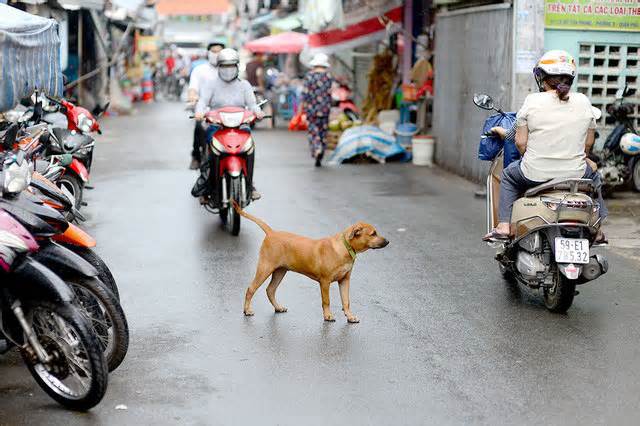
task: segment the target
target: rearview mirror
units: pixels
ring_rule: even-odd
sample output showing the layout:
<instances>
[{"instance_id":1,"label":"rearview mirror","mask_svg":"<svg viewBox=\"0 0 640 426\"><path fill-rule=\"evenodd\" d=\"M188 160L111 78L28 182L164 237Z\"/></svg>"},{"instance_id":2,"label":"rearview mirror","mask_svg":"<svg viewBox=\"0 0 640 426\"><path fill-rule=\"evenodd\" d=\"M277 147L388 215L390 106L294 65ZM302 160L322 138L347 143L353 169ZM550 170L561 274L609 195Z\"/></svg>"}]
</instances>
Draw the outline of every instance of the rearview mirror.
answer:
<instances>
[{"instance_id":1,"label":"rearview mirror","mask_svg":"<svg viewBox=\"0 0 640 426\"><path fill-rule=\"evenodd\" d=\"M480 108L487 110L493 110L494 108L494 102L491 96L490 96L486 94L474 94L473 100L474 104Z\"/></svg>"}]
</instances>

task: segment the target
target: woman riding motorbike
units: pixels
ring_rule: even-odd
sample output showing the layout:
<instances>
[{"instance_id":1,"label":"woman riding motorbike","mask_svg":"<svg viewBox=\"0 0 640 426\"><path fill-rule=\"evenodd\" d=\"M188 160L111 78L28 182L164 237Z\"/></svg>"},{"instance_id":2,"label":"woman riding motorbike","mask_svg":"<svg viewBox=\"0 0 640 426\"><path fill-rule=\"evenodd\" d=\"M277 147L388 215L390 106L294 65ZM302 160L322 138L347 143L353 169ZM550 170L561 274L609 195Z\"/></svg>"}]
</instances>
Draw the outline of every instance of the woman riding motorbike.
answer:
<instances>
[{"instance_id":1,"label":"woman riding motorbike","mask_svg":"<svg viewBox=\"0 0 640 426\"><path fill-rule=\"evenodd\" d=\"M224 48L217 55L217 65L218 77L205 82L200 89L200 95L195 110L195 119L199 121L203 120L205 112L209 109L215 109L232 106L245 108L254 112L258 120L263 118L264 114L257 104L253 88L249 82L239 78L239 56L236 50L229 48ZM255 152L247 155L248 184L252 191L251 198L256 201L261 196L255 189L252 181ZM209 190L204 173L204 167L201 168L202 173L192 190L192 195L199 197L207 196L206 191ZM209 125L206 134L206 140L210 141L213 135L219 128L214 125ZM215 171L215 165L209 165Z\"/></svg>"},{"instance_id":2,"label":"woman riding motorbike","mask_svg":"<svg viewBox=\"0 0 640 426\"><path fill-rule=\"evenodd\" d=\"M555 178L582 178L592 179L597 188L600 217L604 219L608 213L600 191L601 184L600 177L595 171L595 166L588 163L587 156L595 141L596 119L589 99L581 93L568 93L576 73L575 59L565 51L554 50L545 53L534 68L533 73L540 92L528 95L522 107L517 113L516 126L516 145L522 156L521 160L513 162L503 170L500 190L498 226L483 238L484 240L507 239L511 236L510 222L513 203L528 189ZM596 242L605 242L604 234L600 230ZM495 129L498 134L504 133L504 129Z\"/></svg>"}]
</instances>

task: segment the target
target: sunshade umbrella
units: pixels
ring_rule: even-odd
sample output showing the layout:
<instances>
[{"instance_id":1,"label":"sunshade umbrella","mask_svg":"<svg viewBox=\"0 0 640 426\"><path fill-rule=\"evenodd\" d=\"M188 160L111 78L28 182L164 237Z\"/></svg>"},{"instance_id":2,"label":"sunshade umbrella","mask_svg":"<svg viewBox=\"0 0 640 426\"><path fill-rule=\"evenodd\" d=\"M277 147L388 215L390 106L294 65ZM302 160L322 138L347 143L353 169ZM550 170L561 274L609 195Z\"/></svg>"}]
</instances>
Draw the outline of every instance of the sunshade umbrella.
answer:
<instances>
[{"instance_id":1,"label":"sunshade umbrella","mask_svg":"<svg viewBox=\"0 0 640 426\"><path fill-rule=\"evenodd\" d=\"M244 48L252 52L271 53L300 53L303 49L307 42L308 37L306 34L295 32L285 32L274 35L268 36L251 41L245 44Z\"/></svg>"}]
</instances>

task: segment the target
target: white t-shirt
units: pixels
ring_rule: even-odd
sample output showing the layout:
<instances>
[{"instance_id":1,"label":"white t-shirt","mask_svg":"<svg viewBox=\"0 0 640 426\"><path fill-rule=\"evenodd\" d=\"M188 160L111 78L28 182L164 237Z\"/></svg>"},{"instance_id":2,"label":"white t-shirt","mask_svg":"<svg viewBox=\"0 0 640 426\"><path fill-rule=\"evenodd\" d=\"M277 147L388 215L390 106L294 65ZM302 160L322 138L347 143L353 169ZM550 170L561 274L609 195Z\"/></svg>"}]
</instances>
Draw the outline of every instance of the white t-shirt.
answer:
<instances>
[{"instance_id":1,"label":"white t-shirt","mask_svg":"<svg viewBox=\"0 0 640 426\"><path fill-rule=\"evenodd\" d=\"M592 107L588 98L581 93L571 92L567 101L560 101L555 91L528 94L522 107L517 114L517 126L528 126L528 142L520 166L525 177L531 181L542 182L557 178L574 178L583 176L586 168L585 155L586 136L589 129L595 129L596 125Z\"/></svg>"},{"instance_id":2,"label":"white t-shirt","mask_svg":"<svg viewBox=\"0 0 640 426\"><path fill-rule=\"evenodd\" d=\"M192 71L189 81L189 89L195 90L201 96L200 90L204 85L217 77L217 69L208 62L196 66Z\"/></svg>"}]
</instances>

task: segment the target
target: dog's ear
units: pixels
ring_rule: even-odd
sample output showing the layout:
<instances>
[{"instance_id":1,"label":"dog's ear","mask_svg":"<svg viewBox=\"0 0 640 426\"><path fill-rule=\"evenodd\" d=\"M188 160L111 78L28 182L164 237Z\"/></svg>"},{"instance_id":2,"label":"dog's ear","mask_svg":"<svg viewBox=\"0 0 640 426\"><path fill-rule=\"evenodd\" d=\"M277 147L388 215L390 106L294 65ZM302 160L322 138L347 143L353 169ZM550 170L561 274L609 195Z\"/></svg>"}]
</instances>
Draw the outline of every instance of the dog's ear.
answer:
<instances>
[{"instance_id":1,"label":"dog's ear","mask_svg":"<svg viewBox=\"0 0 640 426\"><path fill-rule=\"evenodd\" d=\"M349 234L349 240L353 239L361 235L363 228L359 225L354 225L351 229L350 233Z\"/></svg>"}]
</instances>

